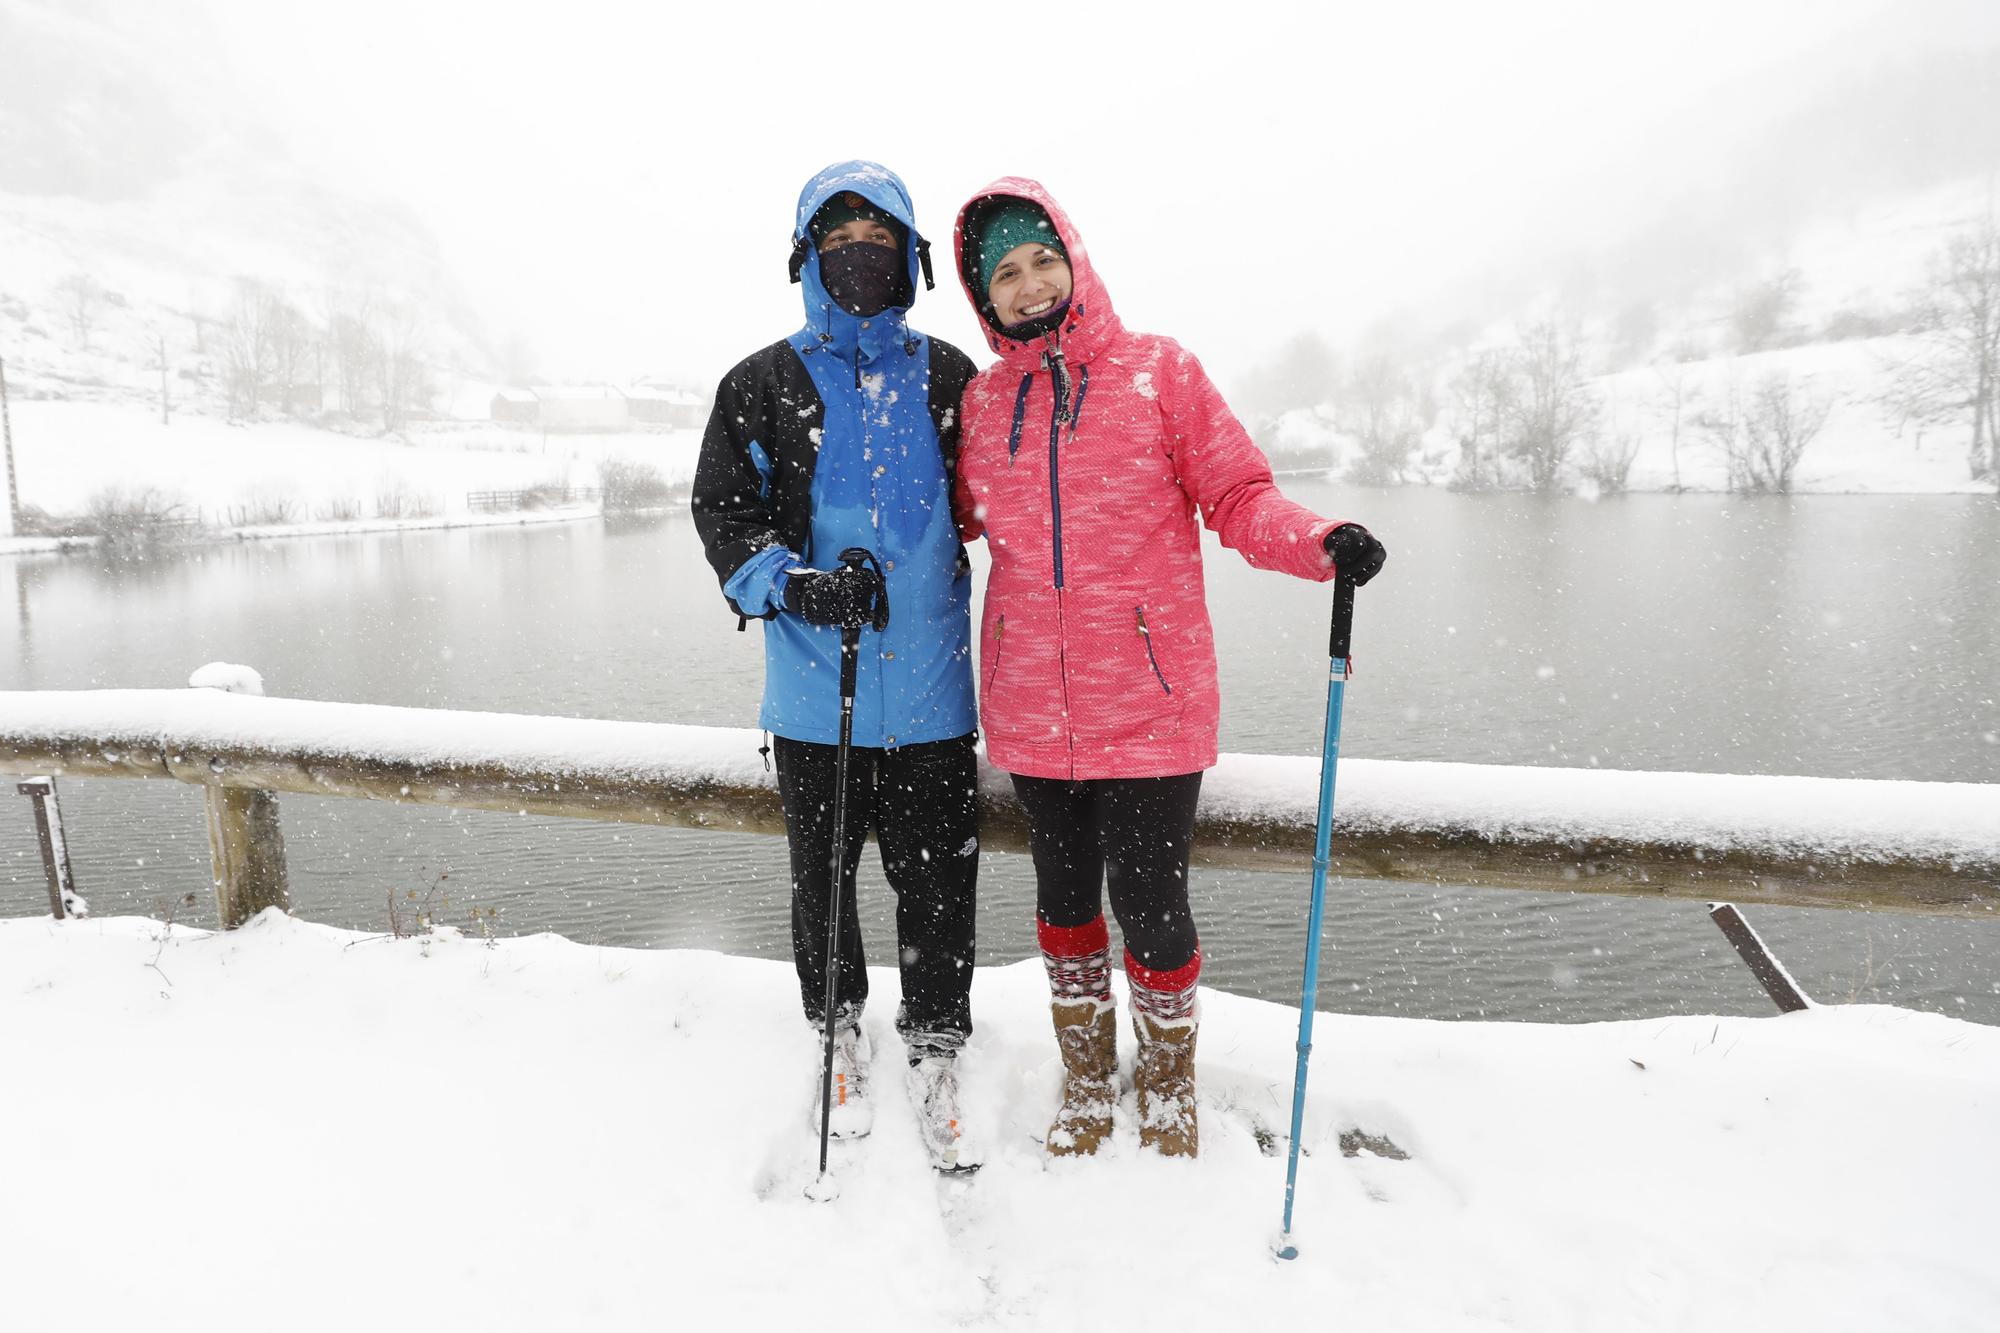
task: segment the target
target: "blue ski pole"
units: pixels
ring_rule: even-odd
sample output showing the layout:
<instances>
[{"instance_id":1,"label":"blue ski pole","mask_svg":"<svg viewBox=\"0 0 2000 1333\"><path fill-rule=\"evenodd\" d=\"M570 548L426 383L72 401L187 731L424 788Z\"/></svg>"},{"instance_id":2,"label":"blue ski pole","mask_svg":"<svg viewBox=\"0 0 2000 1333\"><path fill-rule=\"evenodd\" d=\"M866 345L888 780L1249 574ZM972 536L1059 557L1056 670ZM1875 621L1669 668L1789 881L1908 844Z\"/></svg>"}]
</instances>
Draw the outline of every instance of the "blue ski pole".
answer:
<instances>
[{"instance_id":1,"label":"blue ski pole","mask_svg":"<svg viewBox=\"0 0 2000 1333\"><path fill-rule=\"evenodd\" d=\"M1336 583L1329 652L1330 666L1308 931L1303 976L1295 1079L1282 1231L1274 1251L1277 1258L1291 1261L1299 1255L1291 1234L1311 1038L1318 987L1318 969L1330 846L1344 685L1350 673L1349 654L1356 583L1343 576Z\"/></svg>"}]
</instances>

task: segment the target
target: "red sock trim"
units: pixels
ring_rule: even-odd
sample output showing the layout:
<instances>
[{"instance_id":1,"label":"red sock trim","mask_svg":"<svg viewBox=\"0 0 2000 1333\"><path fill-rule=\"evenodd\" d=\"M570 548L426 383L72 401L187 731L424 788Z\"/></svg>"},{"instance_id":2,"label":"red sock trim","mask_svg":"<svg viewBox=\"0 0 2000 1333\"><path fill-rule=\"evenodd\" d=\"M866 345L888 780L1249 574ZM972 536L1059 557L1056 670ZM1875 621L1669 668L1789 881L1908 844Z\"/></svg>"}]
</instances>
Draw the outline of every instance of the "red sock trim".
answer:
<instances>
[{"instance_id":1,"label":"red sock trim","mask_svg":"<svg viewBox=\"0 0 2000 1333\"><path fill-rule=\"evenodd\" d=\"M1201 971L1201 953L1198 945L1189 961L1175 969L1163 971L1150 968L1138 960L1128 948L1125 952L1125 967L1129 983L1152 990L1173 993L1185 991L1196 985Z\"/></svg>"},{"instance_id":2,"label":"red sock trim","mask_svg":"<svg viewBox=\"0 0 2000 1333\"><path fill-rule=\"evenodd\" d=\"M1101 914L1092 921L1076 926L1055 926L1037 916L1036 925L1039 946L1044 953L1061 959L1082 959L1109 947L1108 929L1104 918Z\"/></svg>"}]
</instances>

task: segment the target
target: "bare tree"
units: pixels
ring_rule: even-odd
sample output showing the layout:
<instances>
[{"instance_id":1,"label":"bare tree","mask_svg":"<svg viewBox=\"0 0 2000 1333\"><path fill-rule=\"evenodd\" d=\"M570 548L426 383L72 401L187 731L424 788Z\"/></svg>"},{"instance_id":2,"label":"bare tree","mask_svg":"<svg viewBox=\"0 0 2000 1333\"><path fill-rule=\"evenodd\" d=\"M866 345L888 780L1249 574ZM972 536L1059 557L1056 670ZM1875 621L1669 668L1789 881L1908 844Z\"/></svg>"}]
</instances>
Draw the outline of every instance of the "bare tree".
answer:
<instances>
[{"instance_id":1,"label":"bare tree","mask_svg":"<svg viewBox=\"0 0 2000 1333\"><path fill-rule=\"evenodd\" d=\"M1514 390L1509 407L1506 449L1524 469L1529 486L1536 491L1556 490L1573 448L1595 425L1600 409L1583 373L1581 342L1573 329L1566 328L1552 315L1525 326L1521 331Z\"/></svg>"},{"instance_id":2,"label":"bare tree","mask_svg":"<svg viewBox=\"0 0 2000 1333\"><path fill-rule=\"evenodd\" d=\"M1474 354L1452 385L1460 457L1451 485L1462 490L1491 490L1500 486L1499 457L1512 411L1515 388L1515 356L1510 350L1490 348Z\"/></svg>"},{"instance_id":3,"label":"bare tree","mask_svg":"<svg viewBox=\"0 0 2000 1333\"><path fill-rule=\"evenodd\" d=\"M1671 414L1670 454L1673 472L1673 491L1678 492L1684 489L1679 465L1678 452L1684 419L1689 408L1699 397L1699 390L1685 362L1668 358L1655 362L1654 372L1662 387L1660 402Z\"/></svg>"},{"instance_id":4,"label":"bare tree","mask_svg":"<svg viewBox=\"0 0 2000 1333\"><path fill-rule=\"evenodd\" d=\"M275 398L280 410L289 415L297 413L302 389L313 387L312 359L316 336L306 317L278 292L267 293L266 325L269 331L271 379Z\"/></svg>"},{"instance_id":5,"label":"bare tree","mask_svg":"<svg viewBox=\"0 0 2000 1333\"><path fill-rule=\"evenodd\" d=\"M272 300L262 281L251 277L240 277L235 280L231 304L223 318L215 322L224 363L225 381L231 415L254 414L264 398L273 360Z\"/></svg>"},{"instance_id":6,"label":"bare tree","mask_svg":"<svg viewBox=\"0 0 2000 1333\"><path fill-rule=\"evenodd\" d=\"M1697 423L1724 457L1730 490L1740 494L1789 493L1796 468L1807 448L1824 426L1834 405L1831 399L1795 386L1788 376L1775 373L1760 380L1746 396L1732 383L1724 403L1700 416Z\"/></svg>"},{"instance_id":7,"label":"bare tree","mask_svg":"<svg viewBox=\"0 0 2000 1333\"><path fill-rule=\"evenodd\" d=\"M159 373L159 389L162 426L170 425L171 401L169 387L169 374L170 368L165 327L156 321L151 328L155 366Z\"/></svg>"},{"instance_id":8,"label":"bare tree","mask_svg":"<svg viewBox=\"0 0 2000 1333\"><path fill-rule=\"evenodd\" d=\"M1967 459L1971 476L2000 482L2000 223L1992 212L1951 239L1933 256L1928 284L1919 297L1924 327L1916 353L1896 369L1890 403L1905 418L1923 422L1949 420L1969 413L1972 429Z\"/></svg>"},{"instance_id":9,"label":"bare tree","mask_svg":"<svg viewBox=\"0 0 2000 1333\"><path fill-rule=\"evenodd\" d=\"M1756 353L1773 345L1796 304L1801 282L1800 270L1791 268L1742 290L1738 295L1731 313L1731 323L1737 338L1738 350L1744 353Z\"/></svg>"},{"instance_id":10,"label":"bare tree","mask_svg":"<svg viewBox=\"0 0 2000 1333\"><path fill-rule=\"evenodd\" d=\"M377 302L372 293L328 291L324 301L326 341L340 410L351 417L359 417L371 403L371 386L376 377L378 358L378 339L374 330Z\"/></svg>"},{"instance_id":11,"label":"bare tree","mask_svg":"<svg viewBox=\"0 0 2000 1333\"><path fill-rule=\"evenodd\" d=\"M1401 481L1422 436L1421 402L1411 378L1387 353L1376 353L1358 361L1342 396L1346 428L1361 441L1362 457L1350 471L1348 479L1357 483L1381 485Z\"/></svg>"},{"instance_id":12,"label":"bare tree","mask_svg":"<svg viewBox=\"0 0 2000 1333\"><path fill-rule=\"evenodd\" d=\"M400 430L415 413L428 408L433 391L429 367L425 360L420 318L413 306L399 305L385 311L376 352L376 379L379 390L384 431Z\"/></svg>"},{"instance_id":13,"label":"bare tree","mask_svg":"<svg viewBox=\"0 0 2000 1333\"><path fill-rule=\"evenodd\" d=\"M106 297L105 289L90 275L78 272L65 276L54 286L58 303L80 348L89 351L92 334Z\"/></svg>"}]
</instances>

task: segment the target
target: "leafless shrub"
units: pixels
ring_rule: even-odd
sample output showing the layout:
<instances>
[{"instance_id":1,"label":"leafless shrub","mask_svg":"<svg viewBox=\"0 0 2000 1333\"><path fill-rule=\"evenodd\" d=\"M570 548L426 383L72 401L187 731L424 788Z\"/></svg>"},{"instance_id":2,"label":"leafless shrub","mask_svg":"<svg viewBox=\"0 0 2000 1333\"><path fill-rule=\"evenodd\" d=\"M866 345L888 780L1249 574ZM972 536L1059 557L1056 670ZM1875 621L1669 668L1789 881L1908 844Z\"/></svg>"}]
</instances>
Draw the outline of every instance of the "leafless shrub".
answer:
<instances>
[{"instance_id":1,"label":"leafless shrub","mask_svg":"<svg viewBox=\"0 0 2000 1333\"><path fill-rule=\"evenodd\" d=\"M448 868L439 873L421 894L415 889L404 890L402 904L411 914L407 920L399 909L398 893L393 888L387 892L388 923L393 936L403 938L427 932L433 927L435 914L449 907L449 896L441 890L451 874Z\"/></svg>"},{"instance_id":2,"label":"leafless shrub","mask_svg":"<svg viewBox=\"0 0 2000 1333\"><path fill-rule=\"evenodd\" d=\"M1702 414L1696 423L1724 457L1730 491L1740 494L1788 494L1801 456L1826 423L1833 405L1831 399L1794 386L1788 375L1776 374L1761 379L1746 396L1732 384L1724 403Z\"/></svg>"},{"instance_id":3,"label":"leafless shrub","mask_svg":"<svg viewBox=\"0 0 2000 1333\"><path fill-rule=\"evenodd\" d=\"M250 497L244 504L231 506L225 511L228 524L233 527L285 526L297 522L302 514L302 505L297 498L270 494L261 494Z\"/></svg>"},{"instance_id":4,"label":"leafless shrub","mask_svg":"<svg viewBox=\"0 0 2000 1333\"><path fill-rule=\"evenodd\" d=\"M400 484L377 491L374 502L376 516L385 519L412 519L431 517L439 511L434 497L416 494Z\"/></svg>"},{"instance_id":5,"label":"leafless shrub","mask_svg":"<svg viewBox=\"0 0 2000 1333\"><path fill-rule=\"evenodd\" d=\"M186 539L198 530L199 525L182 503L151 487L131 490L111 486L95 493L89 501L81 530L99 537L99 550L117 560L143 560L167 543Z\"/></svg>"},{"instance_id":6,"label":"leafless shrub","mask_svg":"<svg viewBox=\"0 0 2000 1333\"><path fill-rule=\"evenodd\" d=\"M1600 494L1617 494L1625 491L1631 467L1640 448L1639 436L1630 432L1613 435L1598 435L1591 438L1579 452L1578 467L1582 476L1595 485Z\"/></svg>"},{"instance_id":7,"label":"leafless shrub","mask_svg":"<svg viewBox=\"0 0 2000 1333\"><path fill-rule=\"evenodd\" d=\"M559 506L568 502L570 497L570 489L562 483L545 481L526 488L519 493L519 503L523 510L538 510Z\"/></svg>"},{"instance_id":8,"label":"leafless shrub","mask_svg":"<svg viewBox=\"0 0 2000 1333\"><path fill-rule=\"evenodd\" d=\"M316 506L313 513L315 519L322 522L349 522L362 518L362 506L359 499L350 496L329 499Z\"/></svg>"},{"instance_id":9,"label":"leafless shrub","mask_svg":"<svg viewBox=\"0 0 2000 1333\"><path fill-rule=\"evenodd\" d=\"M616 456L602 459L598 468L603 510L608 513L626 512L664 506L673 499L672 489L657 468L647 463Z\"/></svg>"}]
</instances>

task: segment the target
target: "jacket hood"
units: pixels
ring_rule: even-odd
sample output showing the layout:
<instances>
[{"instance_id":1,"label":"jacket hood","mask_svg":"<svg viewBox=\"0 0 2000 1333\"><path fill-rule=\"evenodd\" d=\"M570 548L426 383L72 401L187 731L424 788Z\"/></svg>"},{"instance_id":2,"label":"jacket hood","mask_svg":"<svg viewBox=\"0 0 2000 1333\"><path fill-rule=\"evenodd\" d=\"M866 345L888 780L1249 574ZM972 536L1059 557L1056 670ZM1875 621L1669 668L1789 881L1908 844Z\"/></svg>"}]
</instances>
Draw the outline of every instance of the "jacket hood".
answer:
<instances>
[{"instance_id":1,"label":"jacket hood","mask_svg":"<svg viewBox=\"0 0 2000 1333\"><path fill-rule=\"evenodd\" d=\"M902 321L907 309L893 307L869 319L871 338L863 335L860 318L840 309L827 292L821 277L818 252L809 234L810 219L830 199L843 192L857 193L901 223L907 232L906 261L911 293L932 285L927 244L915 225L913 202L903 181L885 166L865 160L852 160L828 165L810 179L800 193L793 232L792 275L802 285L808 332L820 343L846 349L861 343L872 344L905 337Z\"/></svg>"},{"instance_id":2,"label":"jacket hood","mask_svg":"<svg viewBox=\"0 0 2000 1333\"><path fill-rule=\"evenodd\" d=\"M989 346L1009 365L1038 362L1050 339L1058 340L1067 360L1073 363L1089 361L1122 330L1105 287L1096 273L1080 233L1059 204L1038 181L1021 177L1002 177L978 192L960 209L954 228L954 247L961 286L976 313ZM996 322L990 304L980 297L973 277L978 223L987 211L1006 198L1031 202L1046 212L1063 243L1072 275L1072 291L1067 315L1058 331L1021 340L1010 338Z\"/></svg>"}]
</instances>

